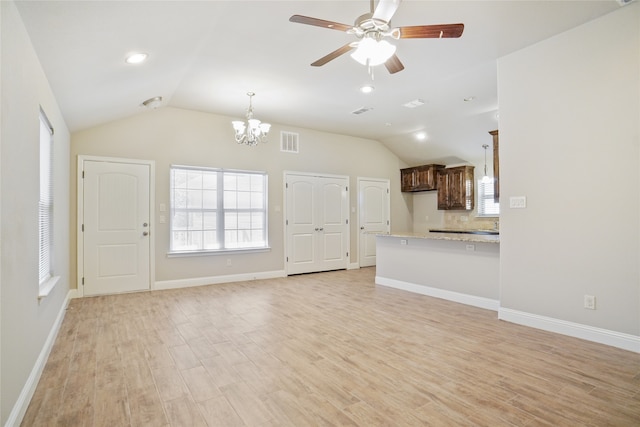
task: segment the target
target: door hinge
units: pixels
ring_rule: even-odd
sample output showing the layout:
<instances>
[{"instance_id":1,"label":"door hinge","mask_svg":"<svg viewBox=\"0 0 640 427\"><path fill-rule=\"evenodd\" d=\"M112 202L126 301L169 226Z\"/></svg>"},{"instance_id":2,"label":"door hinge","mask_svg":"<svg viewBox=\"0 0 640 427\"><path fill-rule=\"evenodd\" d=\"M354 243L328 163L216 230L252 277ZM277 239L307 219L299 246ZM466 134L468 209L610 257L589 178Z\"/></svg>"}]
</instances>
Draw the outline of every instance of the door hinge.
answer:
<instances>
[{"instance_id":1,"label":"door hinge","mask_svg":"<svg viewBox=\"0 0 640 427\"><path fill-rule=\"evenodd\" d=\"M348 253L347 251L346 256L349 257L349 252Z\"/></svg>"},{"instance_id":2,"label":"door hinge","mask_svg":"<svg viewBox=\"0 0 640 427\"><path fill-rule=\"evenodd\" d=\"M287 255L286 260L286 262L289 262L289 259Z\"/></svg>"},{"instance_id":3,"label":"door hinge","mask_svg":"<svg viewBox=\"0 0 640 427\"><path fill-rule=\"evenodd\" d=\"M345 220L347 225L348 224L349 224L348 220L349 221L348 219Z\"/></svg>"},{"instance_id":4,"label":"door hinge","mask_svg":"<svg viewBox=\"0 0 640 427\"><path fill-rule=\"evenodd\" d=\"M83 169L82 174L82 179L86 178L85 177L85 172Z\"/></svg>"},{"instance_id":5,"label":"door hinge","mask_svg":"<svg viewBox=\"0 0 640 427\"><path fill-rule=\"evenodd\" d=\"M346 186L345 189L345 191L349 192L348 191L348 186Z\"/></svg>"},{"instance_id":6,"label":"door hinge","mask_svg":"<svg viewBox=\"0 0 640 427\"><path fill-rule=\"evenodd\" d=\"M286 219L286 225L288 225L288 219Z\"/></svg>"},{"instance_id":7,"label":"door hinge","mask_svg":"<svg viewBox=\"0 0 640 427\"><path fill-rule=\"evenodd\" d=\"M288 183L285 183L285 188L289 189L287 188L289 187Z\"/></svg>"},{"instance_id":8,"label":"door hinge","mask_svg":"<svg viewBox=\"0 0 640 427\"><path fill-rule=\"evenodd\" d=\"M83 278L82 276L81 283L84 287L85 281L84 276Z\"/></svg>"},{"instance_id":9,"label":"door hinge","mask_svg":"<svg viewBox=\"0 0 640 427\"><path fill-rule=\"evenodd\" d=\"M388 219L387 221L387 225L390 225L390 223Z\"/></svg>"},{"instance_id":10,"label":"door hinge","mask_svg":"<svg viewBox=\"0 0 640 427\"><path fill-rule=\"evenodd\" d=\"M386 190L386 191L388 195L390 191L388 187Z\"/></svg>"},{"instance_id":11,"label":"door hinge","mask_svg":"<svg viewBox=\"0 0 640 427\"><path fill-rule=\"evenodd\" d=\"M84 232L84 224L82 224L81 227L81 231Z\"/></svg>"}]
</instances>

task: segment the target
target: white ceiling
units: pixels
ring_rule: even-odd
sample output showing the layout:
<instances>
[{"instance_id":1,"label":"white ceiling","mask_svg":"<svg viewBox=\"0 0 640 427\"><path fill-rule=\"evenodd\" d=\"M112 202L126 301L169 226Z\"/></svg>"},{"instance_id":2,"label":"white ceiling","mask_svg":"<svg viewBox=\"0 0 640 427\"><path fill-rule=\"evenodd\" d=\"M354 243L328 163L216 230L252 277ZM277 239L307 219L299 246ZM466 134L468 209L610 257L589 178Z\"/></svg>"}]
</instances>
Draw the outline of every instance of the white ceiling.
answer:
<instances>
[{"instance_id":1,"label":"white ceiling","mask_svg":"<svg viewBox=\"0 0 640 427\"><path fill-rule=\"evenodd\" d=\"M33 1L19 0L16 4L71 132L142 112L141 101L160 95L165 105L243 118L248 102L246 92L254 91L255 116L263 121L379 140L411 166L441 159L447 164L480 160L484 155L482 144L491 142L487 132L498 127L496 59L622 7L615 0L561 1L429 1L403 0L392 21L392 26L465 23L464 33L460 39L404 39L395 41L398 56L407 68L391 76L382 65L374 68L374 93L365 96L357 88L372 81L365 68L345 54L322 67L312 67L308 64L356 38L338 31L288 22L290 15L297 14L349 24L369 9L369 1ZM131 51L149 52L149 58L143 65L126 65L123 58ZM401 105L418 98L424 100L425 105L411 110ZM421 143L414 138L415 131L425 130L429 138ZM371 107L371 111L357 116L350 113L362 107ZM476 97L472 102L463 102L465 97Z\"/></svg>"}]
</instances>

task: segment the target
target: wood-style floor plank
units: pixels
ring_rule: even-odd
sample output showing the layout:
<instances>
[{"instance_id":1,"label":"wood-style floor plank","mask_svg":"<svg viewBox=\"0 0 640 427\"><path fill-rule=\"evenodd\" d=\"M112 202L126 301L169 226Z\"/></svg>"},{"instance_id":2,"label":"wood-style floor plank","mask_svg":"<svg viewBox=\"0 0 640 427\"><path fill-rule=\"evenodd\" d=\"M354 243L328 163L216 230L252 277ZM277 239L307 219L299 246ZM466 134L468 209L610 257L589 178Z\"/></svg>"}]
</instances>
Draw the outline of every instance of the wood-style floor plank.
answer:
<instances>
[{"instance_id":1,"label":"wood-style floor plank","mask_svg":"<svg viewBox=\"0 0 640 427\"><path fill-rule=\"evenodd\" d=\"M158 426L162 427L203 426L496 426L640 426L640 354L499 321L494 312L374 285L375 268L359 269L181 289L79 299L72 300L22 425L27 426Z\"/></svg>"}]
</instances>

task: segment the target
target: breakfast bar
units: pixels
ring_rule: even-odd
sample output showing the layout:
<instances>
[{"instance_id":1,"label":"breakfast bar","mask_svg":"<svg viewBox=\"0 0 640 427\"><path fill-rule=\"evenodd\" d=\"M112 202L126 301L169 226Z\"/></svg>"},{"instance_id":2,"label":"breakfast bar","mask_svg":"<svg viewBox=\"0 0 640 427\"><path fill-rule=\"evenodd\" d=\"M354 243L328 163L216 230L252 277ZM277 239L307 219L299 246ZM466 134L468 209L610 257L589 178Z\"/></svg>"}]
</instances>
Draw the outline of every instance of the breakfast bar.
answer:
<instances>
[{"instance_id":1,"label":"breakfast bar","mask_svg":"<svg viewBox=\"0 0 640 427\"><path fill-rule=\"evenodd\" d=\"M376 237L376 284L391 287L497 311L499 307L499 234L475 233L471 231L453 232L446 230L439 230L426 233L411 233L381 234Z\"/></svg>"}]
</instances>

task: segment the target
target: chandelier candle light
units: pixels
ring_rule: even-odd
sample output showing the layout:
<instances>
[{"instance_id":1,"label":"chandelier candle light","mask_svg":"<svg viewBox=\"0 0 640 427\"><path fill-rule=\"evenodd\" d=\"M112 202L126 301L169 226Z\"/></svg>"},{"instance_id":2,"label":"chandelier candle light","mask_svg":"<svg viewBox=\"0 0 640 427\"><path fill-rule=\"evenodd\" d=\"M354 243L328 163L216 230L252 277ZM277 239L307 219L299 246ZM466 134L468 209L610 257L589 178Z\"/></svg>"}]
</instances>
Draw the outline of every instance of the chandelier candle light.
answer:
<instances>
[{"instance_id":1,"label":"chandelier candle light","mask_svg":"<svg viewBox=\"0 0 640 427\"><path fill-rule=\"evenodd\" d=\"M232 121L232 124L235 131L235 139L238 144L245 144L250 146L254 146L261 142L267 142L267 135L272 124L266 123L261 123L261 121L253 118L252 98L256 94L253 92L248 92L249 100L249 107L246 114L246 122L240 121Z\"/></svg>"}]
</instances>

